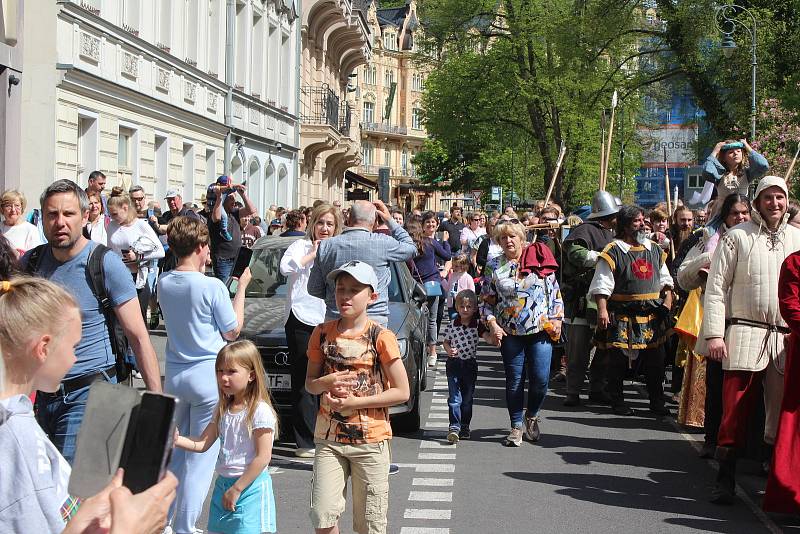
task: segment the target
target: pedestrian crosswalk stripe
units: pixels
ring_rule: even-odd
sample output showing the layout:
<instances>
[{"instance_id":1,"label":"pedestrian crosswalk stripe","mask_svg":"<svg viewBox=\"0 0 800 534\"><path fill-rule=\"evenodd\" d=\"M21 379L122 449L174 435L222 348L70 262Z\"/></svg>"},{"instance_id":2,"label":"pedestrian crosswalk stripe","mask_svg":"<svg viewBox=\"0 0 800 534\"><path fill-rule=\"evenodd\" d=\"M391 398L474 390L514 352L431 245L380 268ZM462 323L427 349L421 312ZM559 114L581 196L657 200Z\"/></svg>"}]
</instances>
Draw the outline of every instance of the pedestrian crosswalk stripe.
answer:
<instances>
[{"instance_id":1,"label":"pedestrian crosswalk stripe","mask_svg":"<svg viewBox=\"0 0 800 534\"><path fill-rule=\"evenodd\" d=\"M419 491L411 491L408 500L411 501L438 502L452 502L452 492Z\"/></svg>"},{"instance_id":2,"label":"pedestrian crosswalk stripe","mask_svg":"<svg viewBox=\"0 0 800 534\"><path fill-rule=\"evenodd\" d=\"M429 408L432 410L447 410L449 409L448 405L444 404L442 405L433 405Z\"/></svg>"},{"instance_id":3,"label":"pedestrian crosswalk stripe","mask_svg":"<svg viewBox=\"0 0 800 534\"><path fill-rule=\"evenodd\" d=\"M448 419L449 417L448 413L431 412L428 416L429 419Z\"/></svg>"},{"instance_id":4,"label":"pedestrian crosswalk stripe","mask_svg":"<svg viewBox=\"0 0 800 534\"><path fill-rule=\"evenodd\" d=\"M454 484L454 479L450 478L418 478L414 477L412 481L412 486L427 486L448 487L452 487Z\"/></svg>"},{"instance_id":5,"label":"pedestrian crosswalk stripe","mask_svg":"<svg viewBox=\"0 0 800 534\"><path fill-rule=\"evenodd\" d=\"M432 403L436 404L440 404L442 403L446 404L447 403L447 399L439 397L437 397L432 399Z\"/></svg>"},{"instance_id":6,"label":"pedestrian crosswalk stripe","mask_svg":"<svg viewBox=\"0 0 800 534\"><path fill-rule=\"evenodd\" d=\"M451 519L451 510L441 509L406 509L404 513L404 519L426 519L431 520L442 519L447 520Z\"/></svg>"},{"instance_id":7,"label":"pedestrian crosswalk stripe","mask_svg":"<svg viewBox=\"0 0 800 534\"><path fill-rule=\"evenodd\" d=\"M449 423L446 421L429 421L425 423L425 427L429 429L441 429L445 430L449 428Z\"/></svg>"},{"instance_id":8,"label":"pedestrian crosswalk stripe","mask_svg":"<svg viewBox=\"0 0 800 534\"><path fill-rule=\"evenodd\" d=\"M450 528L443 528L421 527L402 527L400 533L401 534L450 534Z\"/></svg>"},{"instance_id":9,"label":"pedestrian crosswalk stripe","mask_svg":"<svg viewBox=\"0 0 800 534\"><path fill-rule=\"evenodd\" d=\"M420 442L420 448L452 448L454 445L446 441L434 441L424 440Z\"/></svg>"},{"instance_id":10,"label":"pedestrian crosswalk stripe","mask_svg":"<svg viewBox=\"0 0 800 534\"><path fill-rule=\"evenodd\" d=\"M455 472L455 464L416 464L416 472L426 472L430 473L437 472L446 472L450 473Z\"/></svg>"},{"instance_id":11,"label":"pedestrian crosswalk stripe","mask_svg":"<svg viewBox=\"0 0 800 534\"><path fill-rule=\"evenodd\" d=\"M418 453L418 459L423 460L456 460L456 453L429 453Z\"/></svg>"}]
</instances>

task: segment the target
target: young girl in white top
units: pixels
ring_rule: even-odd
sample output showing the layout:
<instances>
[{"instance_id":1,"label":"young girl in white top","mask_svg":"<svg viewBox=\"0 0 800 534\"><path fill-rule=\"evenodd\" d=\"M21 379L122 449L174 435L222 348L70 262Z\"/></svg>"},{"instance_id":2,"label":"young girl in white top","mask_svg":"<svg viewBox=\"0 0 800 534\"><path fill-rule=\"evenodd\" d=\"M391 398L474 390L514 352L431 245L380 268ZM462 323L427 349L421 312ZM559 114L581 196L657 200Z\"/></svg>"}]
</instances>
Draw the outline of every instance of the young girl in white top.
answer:
<instances>
[{"instance_id":1,"label":"young girl in white top","mask_svg":"<svg viewBox=\"0 0 800 534\"><path fill-rule=\"evenodd\" d=\"M454 257L452 261L452 270L443 284L447 296L446 302L450 319L454 321L458 314L455 305L455 298L458 293L463 290L468 289L474 292L475 288L474 280L468 272L469 266L469 259L465 254L461 254Z\"/></svg>"},{"instance_id":2,"label":"young girl in white top","mask_svg":"<svg viewBox=\"0 0 800 534\"><path fill-rule=\"evenodd\" d=\"M276 511L271 478L267 470L271 457L274 438L278 431L278 420L272 404L259 351L251 341L238 341L221 348L216 360L216 374L220 400L212 420L198 439L176 436L175 445L190 452L205 452L219 439L221 443L216 469L217 474L209 514L208 531L225 534L257 534L276 531Z\"/></svg>"}]
</instances>

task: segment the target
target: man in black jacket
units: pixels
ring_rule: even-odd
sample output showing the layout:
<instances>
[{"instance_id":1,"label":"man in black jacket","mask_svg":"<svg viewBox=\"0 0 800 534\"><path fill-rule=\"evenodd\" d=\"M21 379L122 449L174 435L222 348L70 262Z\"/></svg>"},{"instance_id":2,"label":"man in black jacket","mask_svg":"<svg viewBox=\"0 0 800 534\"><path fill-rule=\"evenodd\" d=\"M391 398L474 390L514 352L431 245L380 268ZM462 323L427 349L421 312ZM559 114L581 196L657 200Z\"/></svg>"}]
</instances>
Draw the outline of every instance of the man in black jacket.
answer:
<instances>
[{"instance_id":1,"label":"man in black jacket","mask_svg":"<svg viewBox=\"0 0 800 534\"><path fill-rule=\"evenodd\" d=\"M453 255L461 249L461 243L460 239L461 231L465 226L463 219L463 208L455 204L451 207L449 219L443 222L440 227L440 230L448 232L448 241L450 245Z\"/></svg>"}]
</instances>

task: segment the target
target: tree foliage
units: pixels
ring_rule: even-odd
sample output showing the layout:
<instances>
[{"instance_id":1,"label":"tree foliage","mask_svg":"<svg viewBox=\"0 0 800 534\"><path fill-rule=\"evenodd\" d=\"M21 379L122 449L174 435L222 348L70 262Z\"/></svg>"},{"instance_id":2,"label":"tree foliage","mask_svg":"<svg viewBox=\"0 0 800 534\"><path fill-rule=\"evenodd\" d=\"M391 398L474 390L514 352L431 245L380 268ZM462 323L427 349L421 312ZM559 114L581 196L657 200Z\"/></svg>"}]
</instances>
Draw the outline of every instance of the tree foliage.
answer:
<instances>
[{"instance_id":1,"label":"tree foliage","mask_svg":"<svg viewBox=\"0 0 800 534\"><path fill-rule=\"evenodd\" d=\"M490 0L429 0L422 4L430 53L440 62L427 80L423 103L426 127L439 150L449 155L438 160L442 166L455 163L461 167L455 171L440 169L439 175L453 176L452 189L502 185L510 188L513 175L516 190L531 198L542 197L555 170L557 157L562 141L568 152L556 182L554 199L571 205L588 201L597 189L600 169L601 115L610 105L612 92L618 88L625 114L618 113L609 173L609 187L616 191L615 176L619 169L620 141L625 142L625 166L629 171L638 166L639 150L632 121L641 105L635 89L656 80L653 75L637 67L642 57L659 53L659 44L639 46L651 30L643 26L636 1L509 0L501 3ZM432 180L424 151L416 161L426 161L424 176ZM620 132L620 118L628 118L624 131Z\"/></svg>"}]
</instances>

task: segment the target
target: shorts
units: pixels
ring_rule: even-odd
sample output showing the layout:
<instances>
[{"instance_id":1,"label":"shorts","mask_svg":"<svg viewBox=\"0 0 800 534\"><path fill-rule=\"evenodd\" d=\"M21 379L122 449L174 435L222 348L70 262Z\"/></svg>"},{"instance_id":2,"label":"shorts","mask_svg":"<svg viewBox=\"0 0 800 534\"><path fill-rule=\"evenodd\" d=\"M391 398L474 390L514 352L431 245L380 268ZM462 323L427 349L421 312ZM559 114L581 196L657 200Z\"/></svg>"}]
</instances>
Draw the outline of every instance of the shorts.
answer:
<instances>
[{"instance_id":1,"label":"shorts","mask_svg":"<svg viewBox=\"0 0 800 534\"><path fill-rule=\"evenodd\" d=\"M224 509L222 505L222 499L225 492L237 481L239 477L229 477L217 476L215 483L209 511L208 531L224 534L260 534L264 532L276 533L276 512L271 477L266 469L240 495L234 511Z\"/></svg>"},{"instance_id":2,"label":"shorts","mask_svg":"<svg viewBox=\"0 0 800 534\"><path fill-rule=\"evenodd\" d=\"M353 530L359 534L385 534L387 526L387 515L388 509L390 448L388 440L375 443L352 445L316 439L315 444L316 450L312 483L310 516L314 528L329 528L336 525L346 506L347 478L351 478L353 501Z\"/></svg>"}]
</instances>

